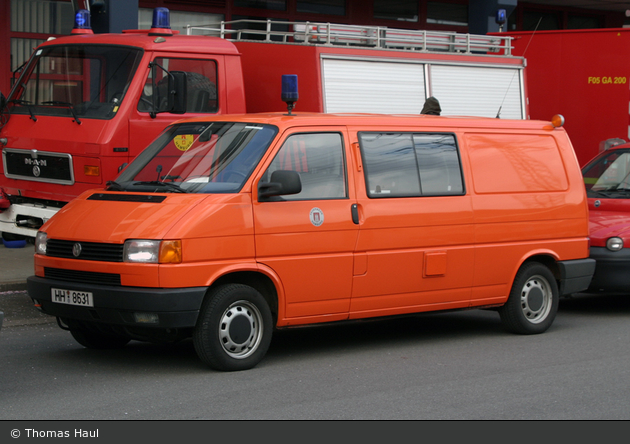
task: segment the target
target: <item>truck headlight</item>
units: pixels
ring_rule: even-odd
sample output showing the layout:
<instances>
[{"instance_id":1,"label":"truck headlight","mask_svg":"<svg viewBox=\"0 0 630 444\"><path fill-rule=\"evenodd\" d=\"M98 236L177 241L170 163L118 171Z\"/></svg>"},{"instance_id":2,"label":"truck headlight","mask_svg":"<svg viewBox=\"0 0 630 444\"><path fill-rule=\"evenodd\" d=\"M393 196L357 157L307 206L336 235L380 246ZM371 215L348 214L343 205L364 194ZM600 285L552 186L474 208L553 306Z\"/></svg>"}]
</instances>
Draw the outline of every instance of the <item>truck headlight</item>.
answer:
<instances>
[{"instance_id":1,"label":"truck headlight","mask_svg":"<svg viewBox=\"0 0 630 444\"><path fill-rule=\"evenodd\" d=\"M38 231L35 238L35 250L36 254L45 255L46 255L47 247L47 234L46 232Z\"/></svg>"},{"instance_id":2,"label":"truck headlight","mask_svg":"<svg viewBox=\"0 0 630 444\"><path fill-rule=\"evenodd\" d=\"M124 245L123 254L123 262L148 263L181 263L182 255L181 240L127 240Z\"/></svg>"},{"instance_id":3,"label":"truck headlight","mask_svg":"<svg viewBox=\"0 0 630 444\"><path fill-rule=\"evenodd\" d=\"M624 243L622 238L616 237L612 237L607 240L606 245L607 249L611 251L619 251L624 247Z\"/></svg>"}]
</instances>

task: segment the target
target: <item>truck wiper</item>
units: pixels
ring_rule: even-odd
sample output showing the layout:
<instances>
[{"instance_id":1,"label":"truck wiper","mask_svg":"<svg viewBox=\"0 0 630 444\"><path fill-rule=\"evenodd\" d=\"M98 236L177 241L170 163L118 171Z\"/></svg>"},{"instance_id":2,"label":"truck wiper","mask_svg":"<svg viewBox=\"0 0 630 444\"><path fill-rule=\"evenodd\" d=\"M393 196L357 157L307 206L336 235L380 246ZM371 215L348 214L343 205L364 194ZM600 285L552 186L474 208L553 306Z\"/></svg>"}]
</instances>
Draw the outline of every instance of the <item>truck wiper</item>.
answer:
<instances>
[{"instance_id":1,"label":"truck wiper","mask_svg":"<svg viewBox=\"0 0 630 444\"><path fill-rule=\"evenodd\" d=\"M173 183L168 182L152 181L139 181L141 182L136 182L132 185L136 186L149 185L153 185L166 188L170 190L171 191L179 193L187 193L187 191L186 191L177 185Z\"/></svg>"},{"instance_id":2,"label":"truck wiper","mask_svg":"<svg viewBox=\"0 0 630 444\"><path fill-rule=\"evenodd\" d=\"M63 106L64 106L68 107L71 112L73 116L75 121L80 125L81 123L74 109L74 107L72 103L60 101L46 101L41 103L44 105Z\"/></svg>"},{"instance_id":3,"label":"truck wiper","mask_svg":"<svg viewBox=\"0 0 630 444\"><path fill-rule=\"evenodd\" d=\"M26 106L29 112L30 116L30 117L33 121L37 121L37 119L35 116L32 108L33 104L32 102L26 100L14 99L9 101L9 103L13 103Z\"/></svg>"},{"instance_id":4,"label":"truck wiper","mask_svg":"<svg viewBox=\"0 0 630 444\"><path fill-rule=\"evenodd\" d=\"M115 181L107 181L106 184L106 191L124 191L124 187Z\"/></svg>"}]
</instances>

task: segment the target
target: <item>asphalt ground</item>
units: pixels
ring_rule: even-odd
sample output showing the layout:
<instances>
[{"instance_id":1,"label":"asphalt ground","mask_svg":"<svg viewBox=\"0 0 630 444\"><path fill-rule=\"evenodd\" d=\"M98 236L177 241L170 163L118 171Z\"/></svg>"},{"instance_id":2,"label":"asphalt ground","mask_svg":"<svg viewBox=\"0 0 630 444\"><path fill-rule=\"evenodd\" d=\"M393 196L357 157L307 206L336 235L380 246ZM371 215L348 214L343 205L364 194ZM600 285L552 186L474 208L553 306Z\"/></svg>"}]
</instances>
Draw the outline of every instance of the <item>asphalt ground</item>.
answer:
<instances>
[{"instance_id":1,"label":"asphalt ground","mask_svg":"<svg viewBox=\"0 0 630 444\"><path fill-rule=\"evenodd\" d=\"M37 323L55 322L55 318L41 313L36 309L26 291L27 289L26 279L34 273L34 244L28 243L22 248L10 248L0 242L0 310L3 314L2 329L13 326Z\"/></svg>"}]
</instances>

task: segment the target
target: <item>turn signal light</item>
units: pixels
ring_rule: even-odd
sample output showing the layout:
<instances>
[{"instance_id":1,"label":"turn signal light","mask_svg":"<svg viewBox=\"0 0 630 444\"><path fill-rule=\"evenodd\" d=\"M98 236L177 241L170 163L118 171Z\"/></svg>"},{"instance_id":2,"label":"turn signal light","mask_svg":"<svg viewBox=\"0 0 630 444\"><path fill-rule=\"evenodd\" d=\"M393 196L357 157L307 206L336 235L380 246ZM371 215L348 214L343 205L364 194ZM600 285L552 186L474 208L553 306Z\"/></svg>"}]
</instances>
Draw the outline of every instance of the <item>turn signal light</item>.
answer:
<instances>
[{"instance_id":1,"label":"turn signal light","mask_svg":"<svg viewBox=\"0 0 630 444\"><path fill-rule=\"evenodd\" d=\"M564 117L562 115L558 114L556 115L554 115L551 120L552 125L556 128L561 127L564 125L565 121Z\"/></svg>"},{"instance_id":2,"label":"turn signal light","mask_svg":"<svg viewBox=\"0 0 630 444\"><path fill-rule=\"evenodd\" d=\"M97 166L91 166L87 165L85 166L84 167L84 174L87 176L99 176L100 174L100 168Z\"/></svg>"},{"instance_id":3,"label":"turn signal light","mask_svg":"<svg viewBox=\"0 0 630 444\"><path fill-rule=\"evenodd\" d=\"M161 242L160 246L159 255L159 263L163 264L166 263L182 263L182 248L180 240L166 240Z\"/></svg>"}]
</instances>

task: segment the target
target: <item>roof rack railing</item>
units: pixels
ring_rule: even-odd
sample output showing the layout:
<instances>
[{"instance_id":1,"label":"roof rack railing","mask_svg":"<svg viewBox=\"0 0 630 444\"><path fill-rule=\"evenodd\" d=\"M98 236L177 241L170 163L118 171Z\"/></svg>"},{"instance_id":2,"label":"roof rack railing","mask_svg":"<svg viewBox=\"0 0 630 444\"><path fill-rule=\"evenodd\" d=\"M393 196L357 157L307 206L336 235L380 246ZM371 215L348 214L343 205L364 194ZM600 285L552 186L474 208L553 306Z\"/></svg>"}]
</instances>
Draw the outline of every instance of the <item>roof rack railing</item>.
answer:
<instances>
[{"instance_id":1,"label":"roof rack railing","mask_svg":"<svg viewBox=\"0 0 630 444\"><path fill-rule=\"evenodd\" d=\"M488 53L501 53L508 56L512 55L511 36L501 36L477 35L452 32L400 29L377 26L368 26L311 22L294 22L244 19L227 22L223 21L214 25L187 26L187 35L215 35L228 40L256 40L260 41L308 44L341 45L408 50L466 53L481 52Z\"/></svg>"}]
</instances>

